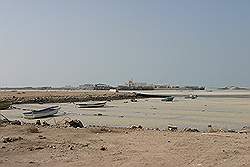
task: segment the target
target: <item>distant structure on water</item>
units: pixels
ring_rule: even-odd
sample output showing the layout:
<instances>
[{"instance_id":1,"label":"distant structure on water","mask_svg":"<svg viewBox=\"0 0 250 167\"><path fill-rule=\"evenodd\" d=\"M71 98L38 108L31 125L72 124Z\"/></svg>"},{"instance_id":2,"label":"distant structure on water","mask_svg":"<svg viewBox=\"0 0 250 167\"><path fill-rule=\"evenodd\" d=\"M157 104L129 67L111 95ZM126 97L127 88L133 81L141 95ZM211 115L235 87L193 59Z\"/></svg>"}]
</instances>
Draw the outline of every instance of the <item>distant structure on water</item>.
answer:
<instances>
[{"instance_id":1,"label":"distant structure on water","mask_svg":"<svg viewBox=\"0 0 250 167\"><path fill-rule=\"evenodd\" d=\"M102 84L98 83L100 84L95 84L94 90L107 90L112 89L112 87L106 84Z\"/></svg>"},{"instance_id":2,"label":"distant structure on water","mask_svg":"<svg viewBox=\"0 0 250 167\"><path fill-rule=\"evenodd\" d=\"M203 86L183 86L164 84L148 84L145 82L136 82L132 80L130 80L121 85L115 86L111 86L107 84L104 83L90 84L89 83L83 84L80 85L75 87L76 86L67 85L63 87L52 87L48 86L42 87L16 87L7 88L9 87L1 88L0 89L1 90L49 90L108 90L112 89L117 91L118 90L203 90L207 89ZM225 90L247 90L249 89L245 88L230 86L232 87L228 87L220 88L218 89Z\"/></svg>"},{"instance_id":3,"label":"distant structure on water","mask_svg":"<svg viewBox=\"0 0 250 167\"><path fill-rule=\"evenodd\" d=\"M78 88L82 90L109 90L113 88L112 86L105 84L100 83L96 84L87 84L79 85L79 87Z\"/></svg>"},{"instance_id":4,"label":"distant structure on water","mask_svg":"<svg viewBox=\"0 0 250 167\"><path fill-rule=\"evenodd\" d=\"M127 81L124 85L120 85L117 87L119 91L120 90L205 90L205 87L201 86L185 86L181 87L177 85L176 87L176 85L158 84L148 84L145 82L135 82L132 80Z\"/></svg>"},{"instance_id":5,"label":"distant structure on water","mask_svg":"<svg viewBox=\"0 0 250 167\"><path fill-rule=\"evenodd\" d=\"M154 90L154 86L153 85L149 85L145 82L134 82L133 80L129 80L126 84L125 82L125 85L120 85L116 88L119 90Z\"/></svg>"},{"instance_id":6,"label":"distant structure on water","mask_svg":"<svg viewBox=\"0 0 250 167\"><path fill-rule=\"evenodd\" d=\"M95 86L94 84L82 84L84 85L79 85L79 89L86 90L94 90Z\"/></svg>"}]
</instances>

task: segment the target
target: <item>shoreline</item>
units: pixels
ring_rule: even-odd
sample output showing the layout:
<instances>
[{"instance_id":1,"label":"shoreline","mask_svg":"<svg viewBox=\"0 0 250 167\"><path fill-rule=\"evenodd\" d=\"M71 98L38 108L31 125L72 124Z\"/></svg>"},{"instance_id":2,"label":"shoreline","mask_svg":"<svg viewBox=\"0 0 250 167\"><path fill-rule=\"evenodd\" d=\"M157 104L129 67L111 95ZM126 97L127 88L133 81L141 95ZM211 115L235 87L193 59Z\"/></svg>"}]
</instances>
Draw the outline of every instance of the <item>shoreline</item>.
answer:
<instances>
[{"instance_id":1,"label":"shoreline","mask_svg":"<svg viewBox=\"0 0 250 167\"><path fill-rule=\"evenodd\" d=\"M250 90L216 90L209 92L211 91L195 90L177 90L179 91L173 90L156 90L152 91L135 91L138 95L142 94L146 95L158 96L160 97L167 96L184 97L190 95L190 94L194 95L198 95L198 97L209 98L250 98Z\"/></svg>"},{"instance_id":2,"label":"shoreline","mask_svg":"<svg viewBox=\"0 0 250 167\"><path fill-rule=\"evenodd\" d=\"M193 100L182 97L176 97L174 101L169 103L162 102L160 98L152 98L138 99L134 102L126 99L129 98L134 99L137 94L130 92L124 92L96 91L29 91L27 92L4 92L6 93L0 92L0 100L1 97L13 99L13 95L17 99L27 99L21 102L26 104L16 104L17 109L6 110L1 110L1 113L13 120L18 119L26 121L22 116L22 110L18 110L18 108L24 108L30 106L37 107L34 105L40 105L38 101L43 101L48 98L62 103L52 103L61 106L59 115L55 117L57 120L61 120L69 116L72 119L78 119L89 125L96 125L114 127L128 127L134 125L141 125L147 128L155 128L166 129L168 125L174 125L181 129L190 127L200 130L206 130L209 124L216 128L228 130L229 129L239 130L244 126L250 126L250 107L250 98L212 98L200 97L200 95L208 94L212 95L227 94L239 95L244 93L247 94L250 92L240 91L235 91L231 92L227 91L213 92L196 91L168 92L169 93L175 93L180 95L193 94L198 94L198 99ZM79 108L72 103L64 103L65 99L70 100L93 100L94 98L123 99L125 100L116 100L108 101L104 108L82 109ZM45 121L51 118L44 118ZM153 93L158 94L161 92L154 92ZM80 97L79 99L74 97ZM27 103L31 101L33 103Z\"/></svg>"},{"instance_id":3,"label":"shoreline","mask_svg":"<svg viewBox=\"0 0 250 167\"><path fill-rule=\"evenodd\" d=\"M196 91L192 91L188 90L180 91L167 90L167 91L162 90L148 91L121 91L117 92L94 90L90 91L68 90L21 90L0 90L0 101L10 102L12 104L20 104L43 103L64 103L73 102L96 101L104 101L115 100L130 99L141 98L156 97L156 96L160 97L169 96L180 97L184 97L191 94L198 95L198 97L207 98L250 98L250 91L243 91L245 90L239 91L227 91L229 90L209 92L200 90Z\"/></svg>"}]
</instances>

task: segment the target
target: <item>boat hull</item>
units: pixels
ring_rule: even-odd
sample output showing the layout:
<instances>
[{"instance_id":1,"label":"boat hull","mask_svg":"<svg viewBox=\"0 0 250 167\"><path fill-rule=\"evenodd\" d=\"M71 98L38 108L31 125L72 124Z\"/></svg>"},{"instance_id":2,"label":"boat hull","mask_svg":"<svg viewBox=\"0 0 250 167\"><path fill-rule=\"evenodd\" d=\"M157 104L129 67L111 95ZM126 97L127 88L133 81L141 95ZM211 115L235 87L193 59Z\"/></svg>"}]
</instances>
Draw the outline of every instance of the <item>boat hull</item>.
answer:
<instances>
[{"instance_id":1,"label":"boat hull","mask_svg":"<svg viewBox=\"0 0 250 167\"><path fill-rule=\"evenodd\" d=\"M198 95L189 95L185 96L185 99L197 99L198 97Z\"/></svg>"},{"instance_id":2,"label":"boat hull","mask_svg":"<svg viewBox=\"0 0 250 167\"><path fill-rule=\"evenodd\" d=\"M161 100L162 101L167 102L171 102L175 99L174 98L172 95L171 97L167 97Z\"/></svg>"},{"instance_id":3,"label":"boat hull","mask_svg":"<svg viewBox=\"0 0 250 167\"><path fill-rule=\"evenodd\" d=\"M105 106L106 102L100 102L96 103L79 103L75 104L79 107L77 108L100 108Z\"/></svg>"},{"instance_id":4,"label":"boat hull","mask_svg":"<svg viewBox=\"0 0 250 167\"><path fill-rule=\"evenodd\" d=\"M29 119L33 119L46 117L51 116L58 113L58 112L60 108L61 107L57 107L55 108L49 108L41 110L36 110L28 112L24 112L24 114L23 112L24 118Z\"/></svg>"},{"instance_id":5,"label":"boat hull","mask_svg":"<svg viewBox=\"0 0 250 167\"><path fill-rule=\"evenodd\" d=\"M171 97L171 95L167 95L155 94L139 93L136 93L136 97L141 98L166 98Z\"/></svg>"}]
</instances>

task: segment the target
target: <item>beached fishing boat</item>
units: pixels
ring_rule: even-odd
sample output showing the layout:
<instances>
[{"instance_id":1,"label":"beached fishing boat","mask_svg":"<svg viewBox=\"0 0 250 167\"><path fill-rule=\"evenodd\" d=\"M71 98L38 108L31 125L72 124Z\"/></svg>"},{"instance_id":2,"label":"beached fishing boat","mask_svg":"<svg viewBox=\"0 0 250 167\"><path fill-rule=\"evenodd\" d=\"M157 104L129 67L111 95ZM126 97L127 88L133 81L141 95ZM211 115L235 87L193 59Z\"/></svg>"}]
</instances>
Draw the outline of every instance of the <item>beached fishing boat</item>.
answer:
<instances>
[{"instance_id":1,"label":"beached fishing boat","mask_svg":"<svg viewBox=\"0 0 250 167\"><path fill-rule=\"evenodd\" d=\"M137 94L136 92L136 97L141 98L166 98L171 97L171 95L159 94L154 94L146 93L142 93L138 92Z\"/></svg>"},{"instance_id":2,"label":"beached fishing boat","mask_svg":"<svg viewBox=\"0 0 250 167\"><path fill-rule=\"evenodd\" d=\"M162 101L166 102L170 102L174 100L175 97L173 96L168 96L170 97L166 97L161 100Z\"/></svg>"},{"instance_id":3,"label":"beached fishing boat","mask_svg":"<svg viewBox=\"0 0 250 167\"><path fill-rule=\"evenodd\" d=\"M194 99L198 98L198 95L195 95L191 94L186 96L185 95L185 99Z\"/></svg>"},{"instance_id":4,"label":"beached fishing boat","mask_svg":"<svg viewBox=\"0 0 250 167\"><path fill-rule=\"evenodd\" d=\"M60 107L58 106L52 106L50 107L44 108L42 109L29 111L27 112L23 112L24 118L30 119L34 119L39 118L51 116L55 114L59 111Z\"/></svg>"},{"instance_id":5,"label":"beached fishing boat","mask_svg":"<svg viewBox=\"0 0 250 167\"><path fill-rule=\"evenodd\" d=\"M77 108L97 108L104 107L107 102L106 101L102 102L98 102L90 101L92 102L87 102L77 103L75 104L79 107Z\"/></svg>"}]
</instances>

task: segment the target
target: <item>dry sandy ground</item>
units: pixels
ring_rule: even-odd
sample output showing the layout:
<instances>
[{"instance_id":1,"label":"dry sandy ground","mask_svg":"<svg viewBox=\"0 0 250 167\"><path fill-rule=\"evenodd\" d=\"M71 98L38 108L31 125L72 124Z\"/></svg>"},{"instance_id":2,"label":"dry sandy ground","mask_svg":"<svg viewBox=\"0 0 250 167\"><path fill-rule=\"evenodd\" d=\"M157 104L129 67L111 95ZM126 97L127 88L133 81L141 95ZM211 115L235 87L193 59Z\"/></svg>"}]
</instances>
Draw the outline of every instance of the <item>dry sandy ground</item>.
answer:
<instances>
[{"instance_id":1,"label":"dry sandy ground","mask_svg":"<svg viewBox=\"0 0 250 167\"><path fill-rule=\"evenodd\" d=\"M52 166L56 167L71 166L118 166L122 167L141 166L162 166L175 167L179 166L184 167L238 167L250 167L250 138L249 134L224 133L187 133L145 130L113 129L103 129L98 128L94 129L50 128L39 127L39 133L31 133L27 131L28 126L13 126L9 125L6 127L0 127L0 137L21 137L24 139L6 143L0 142L0 166L23 166Z\"/></svg>"}]
</instances>

